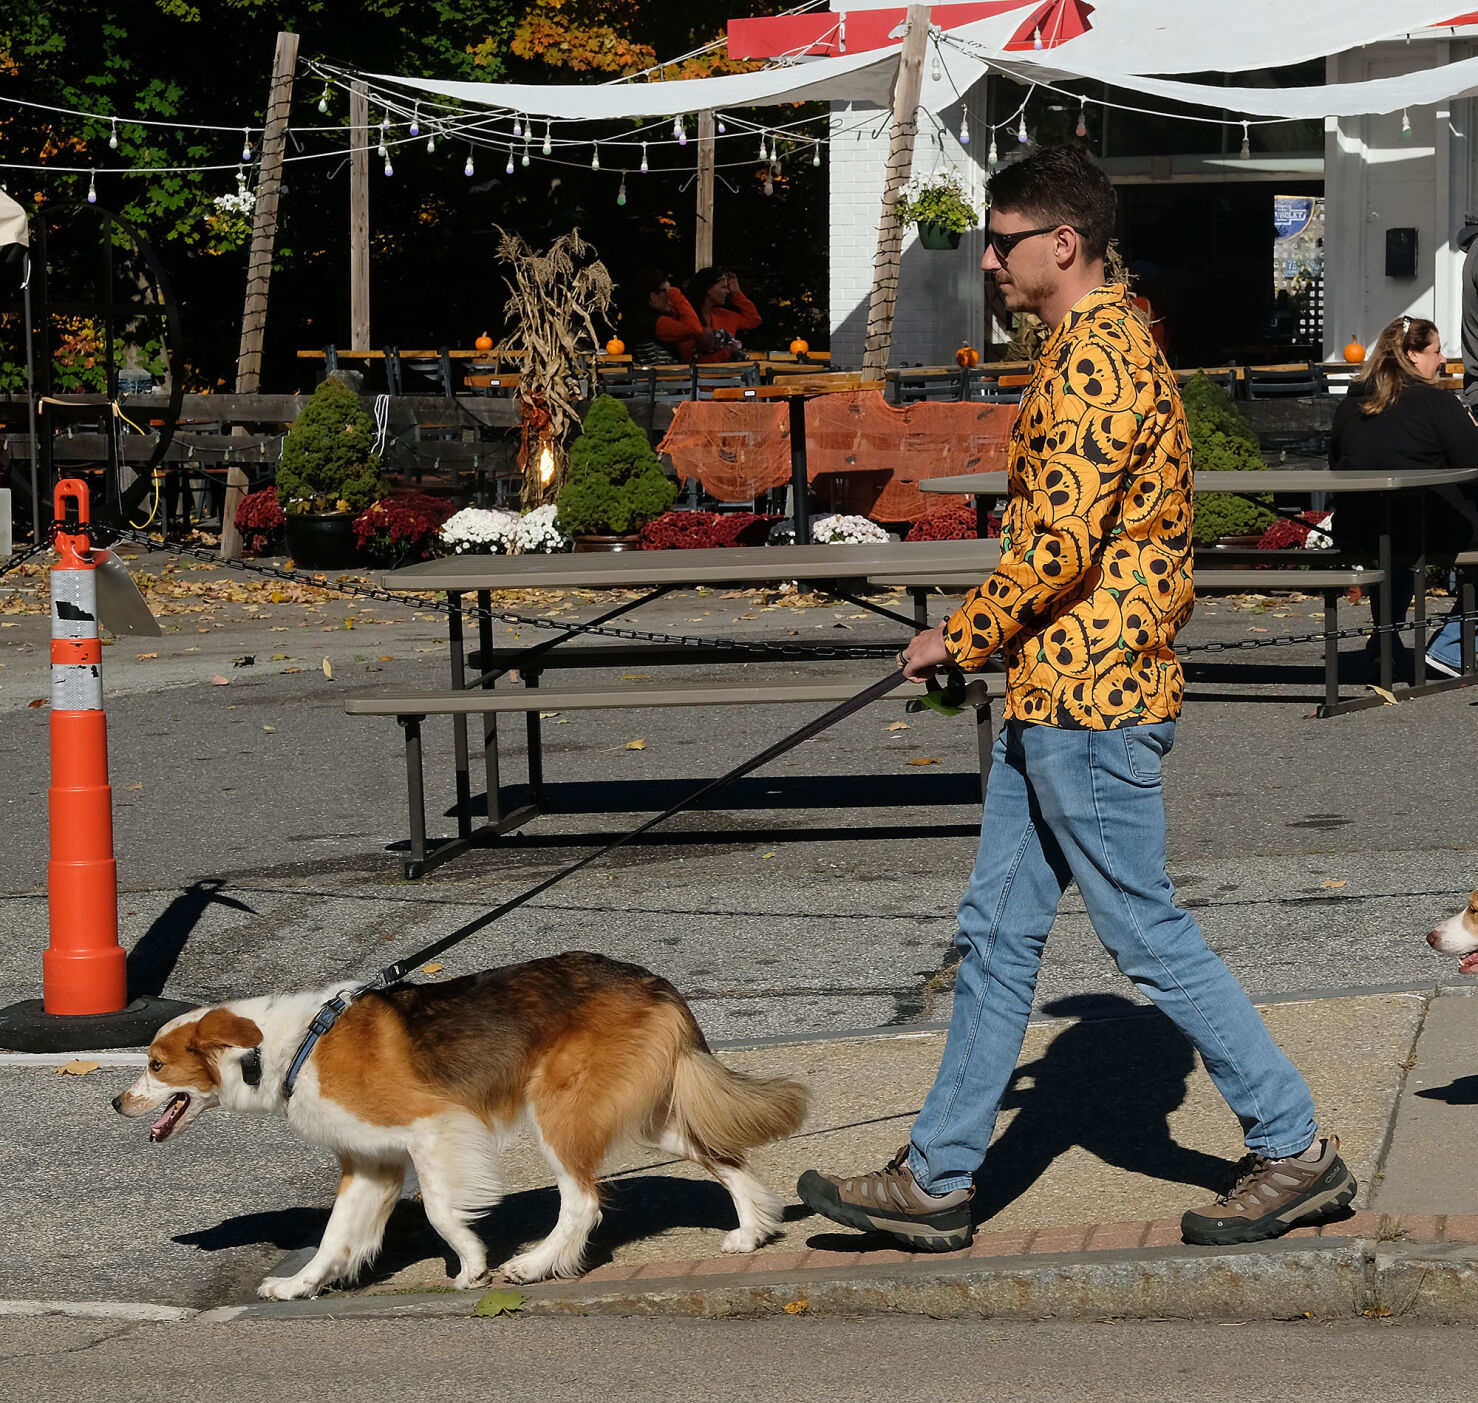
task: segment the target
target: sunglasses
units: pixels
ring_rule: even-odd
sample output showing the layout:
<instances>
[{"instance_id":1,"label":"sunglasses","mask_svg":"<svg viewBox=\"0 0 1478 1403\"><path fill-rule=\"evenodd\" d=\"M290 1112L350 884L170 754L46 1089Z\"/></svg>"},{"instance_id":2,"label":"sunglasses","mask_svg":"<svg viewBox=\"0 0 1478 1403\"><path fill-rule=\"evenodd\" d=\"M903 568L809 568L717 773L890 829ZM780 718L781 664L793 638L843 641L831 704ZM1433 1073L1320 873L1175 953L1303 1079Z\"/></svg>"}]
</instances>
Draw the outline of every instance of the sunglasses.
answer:
<instances>
[{"instance_id":1,"label":"sunglasses","mask_svg":"<svg viewBox=\"0 0 1478 1403\"><path fill-rule=\"evenodd\" d=\"M989 241L999 260L1004 263L1016 246L1027 238L1052 233L1062 227L1074 227L1055 224L1054 225L1011 233L1003 233L995 231L988 231Z\"/></svg>"}]
</instances>

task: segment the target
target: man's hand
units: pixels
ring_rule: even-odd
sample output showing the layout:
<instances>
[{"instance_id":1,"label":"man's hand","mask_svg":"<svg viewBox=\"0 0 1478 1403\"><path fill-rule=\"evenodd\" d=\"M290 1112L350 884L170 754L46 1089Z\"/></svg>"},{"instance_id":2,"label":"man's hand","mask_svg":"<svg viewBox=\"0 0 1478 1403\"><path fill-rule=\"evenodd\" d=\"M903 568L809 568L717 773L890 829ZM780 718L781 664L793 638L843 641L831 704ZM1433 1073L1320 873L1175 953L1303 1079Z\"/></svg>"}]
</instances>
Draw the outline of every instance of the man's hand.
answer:
<instances>
[{"instance_id":1,"label":"man's hand","mask_svg":"<svg viewBox=\"0 0 1478 1403\"><path fill-rule=\"evenodd\" d=\"M950 661L950 655L944 641L942 626L917 634L905 650L897 656L898 665L902 668L906 680L921 683L933 678L938 668Z\"/></svg>"}]
</instances>

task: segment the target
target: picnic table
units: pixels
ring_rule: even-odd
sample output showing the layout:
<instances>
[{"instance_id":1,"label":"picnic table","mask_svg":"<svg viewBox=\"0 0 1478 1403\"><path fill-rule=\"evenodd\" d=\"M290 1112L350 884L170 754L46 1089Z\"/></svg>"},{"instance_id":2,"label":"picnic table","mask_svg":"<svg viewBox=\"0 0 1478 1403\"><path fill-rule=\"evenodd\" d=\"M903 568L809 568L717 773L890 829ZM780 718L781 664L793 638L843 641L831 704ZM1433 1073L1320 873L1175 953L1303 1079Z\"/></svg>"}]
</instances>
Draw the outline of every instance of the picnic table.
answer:
<instances>
[{"instance_id":1,"label":"picnic table","mask_svg":"<svg viewBox=\"0 0 1478 1403\"><path fill-rule=\"evenodd\" d=\"M946 542L791 546L510 556L454 556L383 572L378 581L387 591L410 594L444 590L453 609L449 615L450 687L442 690L374 690L345 700L348 715L394 717L404 731L410 830L405 876L418 877L472 845L511 831L546 809L540 712L680 706L813 704L846 700L875 678L928 620L922 598L911 618L859 595L871 577L891 571L961 571L983 580L1000 557L997 541L971 540ZM899 635L870 645L878 654L868 673L816 681L695 682L546 688L539 685L545 671L835 660L837 640L745 639L664 643L647 640L581 641L579 623L532 643L494 646L492 591L515 589L601 589L639 591L586 623L609 625L674 589L695 586L753 585L792 579L899 623ZM453 727L457 837L431 843L426 833L421 724L430 715L450 715ZM527 801L512 808L501 780L497 727L499 713L524 716L527 738ZM480 715L489 822L477 831L473 827L468 716ZM991 745L990 699L1000 693L1000 679L971 681L983 787ZM478 650L469 659L460 605L471 594L477 606Z\"/></svg>"},{"instance_id":2,"label":"picnic table","mask_svg":"<svg viewBox=\"0 0 1478 1403\"><path fill-rule=\"evenodd\" d=\"M1307 570L1273 570L1258 581L1265 588L1274 583L1286 588L1317 588L1325 593L1327 627L1332 628L1332 592L1341 587L1338 577L1348 573L1346 584L1381 585L1393 577L1391 503L1396 494L1432 487L1462 485L1478 481L1478 469L1400 470L1387 473L1317 469L1230 471L1201 470L1193 473L1193 493L1221 492L1242 495L1292 495L1373 492L1383 494L1385 508L1373 570L1360 569L1362 563L1328 552L1302 553L1301 563L1314 568L1325 567L1325 580L1315 587ZM1410 696L1468 685L1475 681L1473 628L1464 624L1462 677L1431 683L1425 681L1426 624L1425 541L1410 566L1414 577L1414 676ZM935 478L919 484L922 491L974 495L981 536L985 522L997 499L1008 494L1008 473L994 472ZM1337 641L1331 640L1326 652L1326 702L1320 714L1331 715L1381 703L1380 698L1339 702L1337 694ZM1393 684L1393 652L1390 631L1380 633L1380 685L1389 693ZM1385 629L1391 624L1389 589L1379 591L1378 622ZM1471 583L1464 588L1463 613L1471 612ZM1478 552L1459 557L1461 565L1478 564ZM1290 554L1267 552L1262 557L1280 556L1279 565L1291 559ZM1202 588L1208 572L1197 569L1197 589ZM1228 581L1217 581L1218 592L1227 592Z\"/></svg>"}]
</instances>

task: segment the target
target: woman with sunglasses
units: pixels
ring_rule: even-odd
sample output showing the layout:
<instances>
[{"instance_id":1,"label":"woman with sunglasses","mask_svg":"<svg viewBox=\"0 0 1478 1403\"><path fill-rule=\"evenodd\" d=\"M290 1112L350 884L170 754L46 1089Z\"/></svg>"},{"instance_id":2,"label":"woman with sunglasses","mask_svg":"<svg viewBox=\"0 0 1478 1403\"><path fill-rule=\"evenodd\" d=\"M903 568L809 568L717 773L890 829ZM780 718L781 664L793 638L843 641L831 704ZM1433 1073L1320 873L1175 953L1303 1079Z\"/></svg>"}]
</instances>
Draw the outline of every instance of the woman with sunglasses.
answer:
<instances>
[{"instance_id":1,"label":"woman with sunglasses","mask_svg":"<svg viewBox=\"0 0 1478 1403\"><path fill-rule=\"evenodd\" d=\"M1431 320L1402 316L1383 329L1370 356L1334 415L1329 452L1330 467L1342 471L1379 471L1478 468L1478 428L1457 396L1438 386L1446 362L1438 329ZM1390 502L1394 576L1390 582L1392 623L1404 622L1416 587L1410 567L1422 551L1439 561L1473 548L1478 538L1478 497L1471 486L1455 485L1399 494ZM1336 547L1343 551L1374 558L1386 506L1375 493L1351 493L1337 499L1332 527ZM1444 626L1431 643L1425 657L1434 670L1453 676L1460 675L1460 627L1455 621ZM1409 674L1410 652L1399 633L1392 636L1397 671ZM1366 643L1369 675L1377 679L1380 642L1373 635ZM1372 619L1379 618L1378 585L1372 591Z\"/></svg>"}]
</instances>

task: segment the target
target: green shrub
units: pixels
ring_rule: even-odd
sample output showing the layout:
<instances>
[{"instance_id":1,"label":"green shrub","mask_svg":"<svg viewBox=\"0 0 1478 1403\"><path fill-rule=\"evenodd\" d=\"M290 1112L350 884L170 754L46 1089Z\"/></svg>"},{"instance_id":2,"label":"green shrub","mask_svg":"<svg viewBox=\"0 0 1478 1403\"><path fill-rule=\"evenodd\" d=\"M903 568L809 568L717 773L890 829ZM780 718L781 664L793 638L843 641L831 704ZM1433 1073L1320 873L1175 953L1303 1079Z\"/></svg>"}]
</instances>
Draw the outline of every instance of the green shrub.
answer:
<instances>
[{"instance_id":1,"label":"green shrub","mask_svg":"<svg viewBox=\"0 0 1478 1403\"><path fill-rule=\"evenodd\" d=\"M386 494L378 472L379 458L372 450L375 434L374 422L360 406L356 393L340 380L329 378L321 383L299 415L284 441L276 482L278 499L288 513L350 511L358 513Z\"/></svg>"},{"instance_id":2,"label":"green shrub","mask_svg":"<svg viewBox=\"0 0 1478 1403\"><path fill-rule=\"evenodd\" d=\"M667 477L644 431L634 423L623 403L605 394L596 399L570 452L565 483L556 500L559 524L567 535L632 534L668 510L678 495L677 485Z\"/></svg>"},{"instance_id":3,"label":"green shrub","mask_svg":"<svg viewBox=\"0 0 1478 1403\"><path fill-rule=\"evenodd\" d=\"M1266 465L1259 452L1257 437L1223 389L1199 372L1185 385L1182 394L1192 448L1192 465L1194 470L1266 470ZM1225 536L1261 534L1277 518L1264 496L1255 500L1227 494L1197 493L1194 502L1194 544L1207 547Z\"/></svg>"},{"instance_id":4,"label":"green shrub","mask_svg":"<svg viewBox=\"0 0 1478 1403\"><path fill-rule=\"evenodd\" d=\"M902 222L940 225L952 231L961 233L980 224L979 213L968 197L958 176L952 173L946 176L912 183L901 192L897 204L897 217Z\"/></svg>"}]
</instances>

